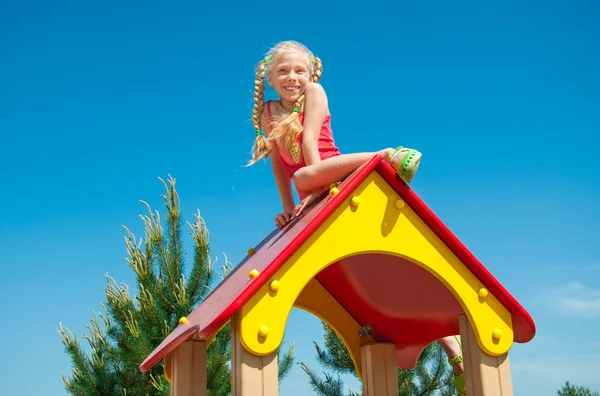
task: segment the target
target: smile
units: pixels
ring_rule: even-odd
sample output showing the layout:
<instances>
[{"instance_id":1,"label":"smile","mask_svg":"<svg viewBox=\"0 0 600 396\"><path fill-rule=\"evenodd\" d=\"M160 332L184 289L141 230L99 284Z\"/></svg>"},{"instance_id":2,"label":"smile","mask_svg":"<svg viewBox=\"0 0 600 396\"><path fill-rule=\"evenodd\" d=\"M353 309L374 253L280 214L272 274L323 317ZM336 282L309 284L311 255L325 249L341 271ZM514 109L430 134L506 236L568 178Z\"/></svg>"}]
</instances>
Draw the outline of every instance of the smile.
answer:
<instances>
[{"instance_id":1,"label":"smile","mask_svg":"<svg viewBox=\"0 0 600 396\"><path fill-rule=\"evenodd\" d=\"M286 89L288 91L295 91L299 90L300 87L296 86L294 87L284 87L284 89Z\"/></svg>"}]
</instances>

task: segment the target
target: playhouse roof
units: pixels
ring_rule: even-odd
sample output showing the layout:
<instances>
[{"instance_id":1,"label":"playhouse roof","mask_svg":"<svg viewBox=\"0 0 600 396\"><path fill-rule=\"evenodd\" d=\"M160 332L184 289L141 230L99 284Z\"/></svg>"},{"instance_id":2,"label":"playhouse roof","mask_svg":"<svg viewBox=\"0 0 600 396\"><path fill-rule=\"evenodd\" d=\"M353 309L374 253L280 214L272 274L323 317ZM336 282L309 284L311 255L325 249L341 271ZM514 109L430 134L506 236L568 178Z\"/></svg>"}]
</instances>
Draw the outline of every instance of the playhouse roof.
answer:
<instances>
[{"instance_id":1,"label":"playhouse roof","mask_svg":"<svg viewBox=\"0 0 600 396\"><path fill-rule=\"evenodd\" d=\"M255 248L255 253L246 257L210 295L187 316L187 323L178 326L146 359L140 366L141 371L147 371L192 335L196 334L199 339L207 339L224 326L230 319L249 299L323 223L366 177L376 171L436 235L506 309L511 315L515 342L525 343L532 339L535 333L535 325L529 314L440 220L417 195L414 191L399 179L393 170L380 156L376 155L352 174L340 185L338 194L326 196L303 215L282 229L277 229L263 239ZM331 266L317 276L318 281L333 294L343 298L342 294L346 292L346 298L352 298L356 312L349 311L355 318L361 318L361 313L369 312L368 301L364 301L363 306L357 306L359 299L356 291L344 286L339 279L350 279L346 276L352 266L351 259L344 268ZM421 282L428 282L427 278L415 272L422 269L413 269L405 265L402 270L411 271ZM446 304L446 309L455 312L457 305L452 297L452 302ZM247 274L253 269L258 270L259 275L252 280ZM418 285L405 284L405 288L412 293ZM415 304L414 299L407 304Z\"/></svg>"}]
</instances>

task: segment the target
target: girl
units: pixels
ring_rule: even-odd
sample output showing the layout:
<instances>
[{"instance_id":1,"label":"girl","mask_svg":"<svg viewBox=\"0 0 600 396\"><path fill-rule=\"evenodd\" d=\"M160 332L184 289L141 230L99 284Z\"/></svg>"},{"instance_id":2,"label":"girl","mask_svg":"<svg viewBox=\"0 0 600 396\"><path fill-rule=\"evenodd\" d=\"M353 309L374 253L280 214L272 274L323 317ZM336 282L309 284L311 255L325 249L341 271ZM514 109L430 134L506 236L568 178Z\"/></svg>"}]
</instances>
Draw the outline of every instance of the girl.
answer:
<instances>
[{"instance_id":1,"label":"girl","mask_svg":"<svg viewBox=\"0 0 600 396\"><path fill-rule=\"evenodd\" d=\"M321 60L313 55L309 49L296 41L284 41L276 45L258 65L255 83L253 118L256 135L251 164L271 156L271 163L284 211L275 217L275 226L282 227L294 218L324 192L330 184L342 180L375 155L380 154L397 172L401 179L407 183L411 182L419 166L421 153L413 149L399 147L395 149L387 148L380 151L349 154L341 154L335 145L331 128L327 97L323 88L318 82L322 73ZM438 340L449 356L459 356L460 348L454 336ZM280 100L264 102L264 77L278 94ZM295 206L291 186L292 181L302 201ZM462 363L452 359L455 374L462 374ZM457 377L457 390L462 394L459 383L463 378ZM265 133L266 137L261 134L261 128Z\"/></svg>"},{"instance_id":2,"label":"girl","mask_svg":"<svg viewBox=\"0 0 600 396\"><path fill-rule=\"evenodd\" d=\"M421 155L418 151L400 147L396 149L388 148L381 151L341 155L334 142L330 125L330 116L325 92L321 85L317 83L321 76L322 68L320 59L316 57L302 44L290 40L277 44L259 64L256 76L255 86L253 120L256 131L256 137L251 165L261 158L273 157L271 163L283 206L283 213L277 215L275 222L278 227L282 227L298 214L332 183L342 180L376 154L382 155L397 171L401 178L408 183L412 180L420 162ZM268 101L264 107L264 77L281 98L277 101ZM291 184L292 180L301 200L300 204L295 207L292 195ZM261 134L261 128L265 131L266 137Z\"/></svg>"}]
</instances>

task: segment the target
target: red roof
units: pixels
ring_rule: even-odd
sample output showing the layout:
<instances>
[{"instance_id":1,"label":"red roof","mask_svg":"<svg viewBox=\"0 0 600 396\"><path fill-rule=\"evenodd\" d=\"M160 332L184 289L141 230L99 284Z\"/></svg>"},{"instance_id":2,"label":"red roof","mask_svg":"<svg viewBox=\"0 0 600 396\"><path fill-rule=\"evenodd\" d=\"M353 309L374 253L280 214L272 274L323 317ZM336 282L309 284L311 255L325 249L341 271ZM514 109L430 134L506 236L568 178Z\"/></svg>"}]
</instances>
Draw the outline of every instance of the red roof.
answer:
<instances>
[{"instance_id":1,"label":"red roof","mask_svg":"<svg viewBox=\"0 0 600 396\"><path fill-rule=\"evenodd\" d=\"M147 371L174 349L195 333L202 339L219 330L280 267L372 171L378 172L425 223L504 306L512 315L515 342L523 343L531 340L535 334L535 325L530 315L406 184L401 181L393 169L377 155L352 174L339 186L340 192L334 196L327 195L302 216L281 230L277 229L260 242L253 255L245 258L214 291L187 316L188 323L178 326L146 359L140 366L141 371ZM340 261L328 267L315 277L361 325L368 325L373 329L371 335L377 342L395 342L398 350L399 367L412 368L422 348L430 342L443 336L459 334L458 317L464 310L445 286L424 269L400 258L382 255L358 255ZM251 280L247 273L256 268L261 275ZM367 263L376 259L377 272Z\"/></svg>"}]
</instances>

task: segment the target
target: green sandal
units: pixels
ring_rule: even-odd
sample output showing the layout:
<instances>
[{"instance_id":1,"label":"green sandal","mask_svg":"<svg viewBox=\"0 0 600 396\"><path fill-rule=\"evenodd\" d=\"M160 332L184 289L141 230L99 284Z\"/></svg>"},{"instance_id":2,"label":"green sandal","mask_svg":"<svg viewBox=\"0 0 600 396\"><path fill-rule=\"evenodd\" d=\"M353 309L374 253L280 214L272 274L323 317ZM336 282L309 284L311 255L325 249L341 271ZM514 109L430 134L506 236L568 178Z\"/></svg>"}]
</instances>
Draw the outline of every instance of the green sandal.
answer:
<instances>
[{"instance_id":1,"label":"green sandal","mask_svg":"<svg viewBox=\"0 0 600 396\"><path fill-rule=\"evenodd\" d=\"M455 387L457 391L460 396L466 396L466 386L464 373L454 377L455 383ZM459 363L463 360L462 353L449 360L449 364L452 366ZM462 349L461 341L459 336L455 336L455 337Z\"/></svg>"},{"instance_id":2,"label":"green sandal","mask_svg":"<svg viewBox=\"0 0 600 396\"><path fill-rule=\"evenodd\" d=\"M422 155L419 151L413 149L405 148L399 145L394 152L390 154L389 161L391 165L396 155L402 152L406 153L398 165L396 172L404 182L409 183L411 182L419 166Z\"/></svg>"}]
</instances>

